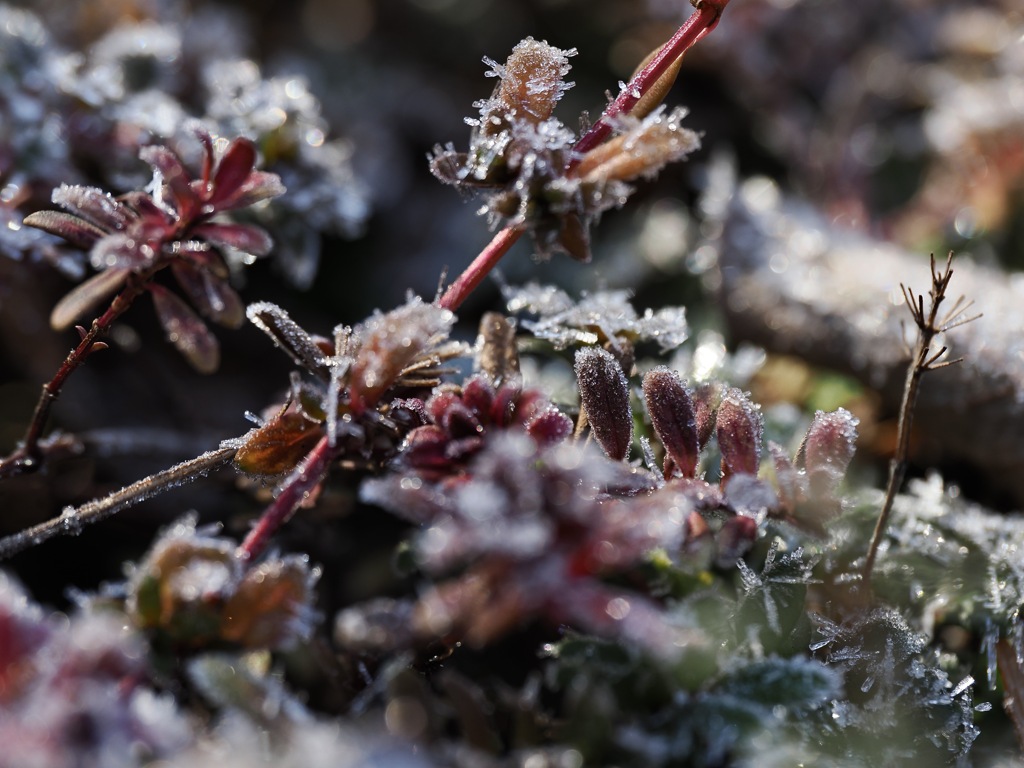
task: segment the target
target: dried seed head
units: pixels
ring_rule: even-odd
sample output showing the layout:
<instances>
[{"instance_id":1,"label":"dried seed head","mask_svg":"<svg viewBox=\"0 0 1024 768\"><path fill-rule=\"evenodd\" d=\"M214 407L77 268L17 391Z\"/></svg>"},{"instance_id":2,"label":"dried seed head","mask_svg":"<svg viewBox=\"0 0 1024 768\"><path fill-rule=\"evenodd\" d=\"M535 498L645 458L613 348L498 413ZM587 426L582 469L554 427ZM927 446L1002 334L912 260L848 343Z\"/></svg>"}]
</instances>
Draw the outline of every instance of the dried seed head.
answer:
<instances>
[{"instance_id":1,"label":"dried seed head","mask_svg":"<svg viewBox=\"0 0 1024 768\"><path fill-rule=\"evenodd\" d=\"M607 455L616 460L624 460L628 453L632 439L632 415L629 400L628 382L620 365L613 355L599 347L586 347L576 352L575 367L582 403L595 438Z\"/></svg>"},{"instance_id":2,"label":"dried seed head","mask_svg":"<svg viewBox=\"0 0 1024 768\"><path fill-rule=\"evenodd\" d=\"M507 380L518 376L520 370L518 353L516 345L516 323L498 312L486 312L481 319L477 345L476 366L488 379L495 386Z\"/></svg>"},{"instance_id":3,"label":"dried seed head","mask_svg":"<svg viewBox=\"0 0 1024 768\"><path fill-rule=\"evenodd\" d=\"M744 392L735 388L729 388L724 392L717 414L717 434L721 456L722 479L724 484L732 476L742 473L756 475L759 468L763 423L759 409Z\"/></svg>"},{"instance_id":4,"label":"dried seed head","mask_svg":"<svg viewBox=\"0 0 1024 768\"><path fill-rule=\"evenodd\" d=\"M490 59L484 59L492 68L490 75L500 77L501 81L491 102L488 111L521 118L536 124L548 119L552 114L557 103L563 95L574 84L565 82L564 78L570 70L568 59L576 53L575 49L563 50L528 37L516 45L503 67ZM486 134L493 125L484 113L480 128Z\"/></svg>"},{"instance_id":5,"label":"dried seed head","mask_svg":"<svg viewBox=\"0 0 1024 768\"><path fill-rule=\"evenodd\" d=\"M668 163L677 161L700 148L700 136L680 124L688 112L684 108L678 107L666 115L662 109L656 110L641 121L636 122L624 133L595 148L585 155L575 170L585 185L606 185L612 182L628 182L636 179L655 175Z\"/></svg>"},{"instance_id":6,"label":"dried seed head","mask_svg":"<svg viewBox=\"0 0 1024 768\"><path fill-rule=\"evenodd\" d=\"M404 305L385 314L375 314L354 330L358 346L350 373L350 393L353 410L357 412L373 406L386 391L393 386L408 366L446 338L454 321L453 313L434 304L427 304L417 297Z\"/></svg>"},{"instance_id":7,"label":"dried seed head","mask_svg":"<svg viewBox=\"0 0 1024 768\"><path fill-rule=\"evenodd\" d=\"M841 408L833 412L817 411L805 438L803 446L804 462L808 477L811 498L820 499L832 497L843 477L855 452L859 420L848 411Z\"/></svg>"},{"instance_id":8,"label":"dried seed head","mask_svg":"<svg viewBox=\"0 0 1024 768\"><path fill-rule=\"evenodd\" d=\"M659 367L648 372L643 379L643 389L645 401L655 432L675 466L685 478L695 478L698 459L698 434L696 418L692 397L678 373L666 367Z\"/></svg>"}]
</instances>

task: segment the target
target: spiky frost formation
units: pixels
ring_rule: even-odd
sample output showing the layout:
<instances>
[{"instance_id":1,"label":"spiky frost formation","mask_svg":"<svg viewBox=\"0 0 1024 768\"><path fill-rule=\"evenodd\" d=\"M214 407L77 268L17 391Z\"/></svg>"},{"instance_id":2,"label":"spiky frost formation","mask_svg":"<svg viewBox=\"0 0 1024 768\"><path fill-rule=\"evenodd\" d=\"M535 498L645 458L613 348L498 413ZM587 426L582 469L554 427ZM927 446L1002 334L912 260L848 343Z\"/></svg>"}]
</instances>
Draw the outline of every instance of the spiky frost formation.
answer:
<instances>
[{"instance_id":1,"label":"spiky frost formation","mask_svg":"<svg viewBox=\"0 0 1024 768\"><path fill-rule=\"evenodd\" d=\"M504 66L485 56L484 62L492 68L486 76L500 78L500 82L491 98L479 103L481 116L477 125L483 133L490 134L498 127L519 116L536 124L550 118L558 101L575 84L564 80L571 68L569 58L576 55L576 49L563 50L528 36L515 46Z\"/></svg>"}]
</instances>

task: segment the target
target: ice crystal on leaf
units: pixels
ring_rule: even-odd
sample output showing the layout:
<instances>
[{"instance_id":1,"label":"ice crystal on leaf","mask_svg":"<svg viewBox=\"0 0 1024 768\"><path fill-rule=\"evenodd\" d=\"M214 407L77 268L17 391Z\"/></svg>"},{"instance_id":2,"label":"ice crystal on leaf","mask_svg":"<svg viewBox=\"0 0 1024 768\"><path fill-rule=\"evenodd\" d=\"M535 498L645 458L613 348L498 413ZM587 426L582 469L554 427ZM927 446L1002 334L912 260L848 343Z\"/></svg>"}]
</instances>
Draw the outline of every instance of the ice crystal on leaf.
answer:
<instances>
[{"instance_id":1,"label":"ice crystal on leaf","mask_svg":"<svg viewBox=\"0 0 1024 768\"><path fill-rule=\"evenodd\" d=\"M523 327L538 338L549 341L559 350L577 344L608 344L614 352L619 352L623 344L633 345L643 341L655 341L664 353L681 345L690 335L684 307L668 307L655 311L648 309L640 316L633 307L628 291L600 291L584 294L577 302L561 289L531 283L522 288L504 288L504 297L509 310L513 314L527 313L535 318L522 320Z\"/></svg>"}]
</instances>

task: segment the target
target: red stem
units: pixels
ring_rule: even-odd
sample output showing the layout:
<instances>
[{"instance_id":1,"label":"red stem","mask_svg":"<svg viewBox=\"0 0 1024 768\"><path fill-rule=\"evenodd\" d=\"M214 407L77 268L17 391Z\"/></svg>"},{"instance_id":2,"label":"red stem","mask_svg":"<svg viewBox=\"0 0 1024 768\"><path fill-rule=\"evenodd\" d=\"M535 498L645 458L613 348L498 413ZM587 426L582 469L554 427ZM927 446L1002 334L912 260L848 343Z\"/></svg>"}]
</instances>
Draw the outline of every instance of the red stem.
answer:
<instances>
[{"instance_id":1,"label":"red stem","mask_svg":"<svg viewBox=\"0 0 1024 768\"><path fill-rule=\"evenodd\" d=\"M82 365L92 352L99 337L106 334L112 325L132 304L145 288L152 276L166 264L162 260L139 274L130 274L125 287L113 300L105 312L91 324L89 331L85 333L80 342L68 355L51 380L44 385L25 434L18 448L8 456L0 460L0 479L33 471L39 467L41 458L40 442L52 404L56 401L67 378Z\"/></svg>"},{"instance_id":2,"label":"red stem","mask_svg":"<svg viewBox=\"0 0 1024 768\"><path fill-rule=\"evenodd\" d=\"M263 513L257 523L237 550L237 554L241 559L252 562L266 550L274 533L288 521L302 503L323 479L327 473L330 464L337 454L337 449L330 444L329 438L325 435L307 455L299 466L286 480L280 493Z\"/></svg>"},{"instance_id":3,"label":"red stem","mask_svg":"<svg viewBox=\"0 0 1024 768\"><path fill-rule=\"evenodd\" d=\"M657 55L631 80L574 147L574 155L581 156L601 143L612 133L614 117L630 111L650 88L682 54L716 27L722 12L730 0L697 0L694 4L696 8L670 40L662 46Z\"/></svg>"},{"instance_id":4,"label":"red stem","mask_svg":"<svg viewBox=\"0 0 1024 768\"><path fill-rule=\"evenodd\" d=\"M480 283L519 238L523 230L519 227L506 227L497 233L493 239L455 281L451 284L438 302L441 307L453 311L459 307L465 299Z\"/></svg>"},{"instance_id":5,"label":"red stem","mask_svg":"<svg viewBox=\"0 0 1024 768\"><path fill-rule=\"evenodd\" d=\"M575 144L571 166L576 164L581 156L604 141L612 133L614 117L629 112L678 57L715 28L723 10L730 0L693 0L696 9L647 66L642 69L607 108L586 134ZM524 228L511 226L500 230L478 256L451 285L439 301L440 306L455 311L490 272L524 232Z\"/></svg>"}]
</instances>

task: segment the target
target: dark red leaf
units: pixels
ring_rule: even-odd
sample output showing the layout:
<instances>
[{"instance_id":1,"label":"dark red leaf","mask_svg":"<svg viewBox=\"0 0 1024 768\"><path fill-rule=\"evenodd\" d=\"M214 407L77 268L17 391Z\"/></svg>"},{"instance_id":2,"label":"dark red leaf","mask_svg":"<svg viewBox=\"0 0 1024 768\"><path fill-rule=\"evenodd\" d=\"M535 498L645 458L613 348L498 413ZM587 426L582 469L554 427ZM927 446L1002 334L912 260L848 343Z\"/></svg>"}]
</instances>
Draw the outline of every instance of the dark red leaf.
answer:
<instances>
[{"instance_id":1,"label":"dark red leaf","mask_svg":"<svg viewBox=\"0 0 1024 768\"><path fill-rule=\"evenodd\" d=\"M218 211L224 211L248 207L258 202L285 194L286 189L277 174L259 171L253 171L237 191L233 197L218 201L216 207Z\"/></svg>"},{"instance_id":2,"label":"dark red leaf","mask_svg":"<svg viewBox=\"0 0 1024 768\"><path fill-rule=\"evenodd\" d=\"M244 307L240 298L225 280L211 274L206 270L186 260L180 259L172 262L171 269L177 281L193 304L202 315L225 327L234 328L240 327L245 318Z\"/></svg>"},{"instance_id":3,"label":"dark red leaf","mask_svg":"<svg viewBox=\"0 0 1024 768\"><path fill-rule=\"evenodd\" d=\"M571 419L559 411L554 405L549 405L546 409L533 416L526 425L526 431L540 446L545 447L561 441L568 437L573 432L573 424Z\"/></svg>"},{"instance_id":4,"label":"dark red leaf","mask_svg":"<svg viewBox=\"0 0 1024 768\"><path fill-rule=\"evenodd\" d=\"M216 339L196 313L181 298L161 286L152 283L149 287L158 316L168 338L195 369L202 373L213 373L219 365L219 346Z\"/></svg>"},{"instance_id":5,"label":"dark red leaf","mask_svg":"<svg viewBox=\"0 0 1024 768\"><path fill-rule=\"evenodd\" d=\"M154 167L161 174L163 182L171 192L175 202L175 207L180 217L184 219L190 219L199 208L200 201L199 197L191 184L191 177L178 156L164 145L152 145L141 148L140 153L140 158Z\"/></svg>"},{"instance_id":6,"label":"dark red leaf","mask_svg":"<svg viewBox=\"0 0 1024 768\"><path fill-rule=\"evenodd\" d=\"M216 246L227 246L257 256L267 255L273 247L273 241L265 230L255 225L228 223L206 223L195 227L191 231L192 235L198 238L204 239Z\"/></svg>"},{"instance_id":7,"label":"dark red leaf","mask_svg":"<svg viewBox=\"0 0 1024 768\"><path fill-rule=\"evenodd\" d=\"M675 465L684 477L695 478L698 459L698 432L695 412L691 394L677 373L666 367L659 367L648 372L643 379L644 398L656 433Z\"/></svg>"},{"instance_id":8,"label":"dark red leaf","mask_svg":"<svg viewBox=\"0 0 1024 768\"><path fill-rule=\"evenodd\" d=\"M724 394L717 413L717 434L721 457L721 468L723 481L736 474L757 474L759 467L762 433L762 418L758 408L741 389L729 388Z\"/></svg>"},{"instance_id":9,"label":"dark red leaf","mask_svg":"<svg viewBox=\"0 0 1024 768\"><path fill-rule=\"evenodd\" d=\"M578 351L575 360L575 369L582 401L595 439L608 456L616 460L623 460L628 454L632 439L632 418L627 380L621 366L612 354L598 347L587 347Z\"/></svg>"},{"instance_id":10,"label":"dark red leaf","mask_svg":"<svg viewBox=\"0 0 1024 768\"><path fill-rule=\"evenodd\" d=\"M213 188L208 201L216 208L220 202L231 199L240 189L253 171L256 163L256 149L252 142L245 138L237 138L227 148L216 169L212 182Z\"/></svg>"},{"instance_id":11,"label":"dark red leaf","mask_svg":"<svg viewBox=\"0 0 1024 768\"><path fill-rule=\"evenodd\" d=\"M62 212L54 211L39 211L25 216L23 224L45 231L63 238L79 248L88 249L99 239L106 234L103 230L89 222L77 216Z\"/></svg>"}]
</instances>

